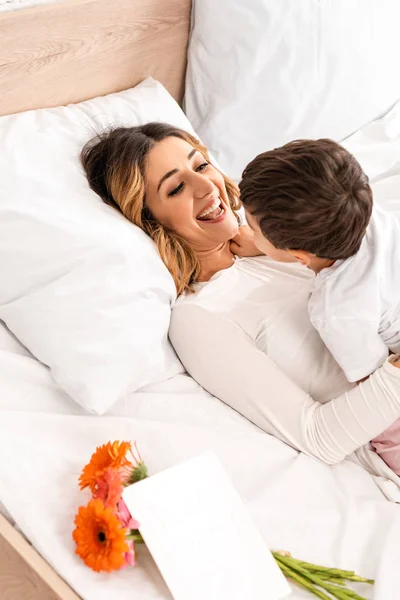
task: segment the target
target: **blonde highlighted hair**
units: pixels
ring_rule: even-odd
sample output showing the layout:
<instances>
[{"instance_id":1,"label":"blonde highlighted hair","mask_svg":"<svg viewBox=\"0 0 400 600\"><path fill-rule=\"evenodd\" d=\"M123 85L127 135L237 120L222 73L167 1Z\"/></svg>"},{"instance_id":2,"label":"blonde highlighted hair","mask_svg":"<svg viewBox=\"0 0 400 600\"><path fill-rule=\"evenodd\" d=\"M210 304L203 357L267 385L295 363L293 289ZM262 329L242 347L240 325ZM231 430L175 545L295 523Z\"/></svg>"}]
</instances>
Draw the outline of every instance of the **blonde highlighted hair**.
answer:
<instances>
[{"instance_id":1,"label":"blonde highlighted hair","mask_svg":"<svg viewBox=\"0 0 400 600\"><path fill-rule=\"evenodd\" d=\"M155 219L146 205L145 180L144 174L146 157L153 146L167 137L176 137L185 141L198 151L209 161L207 149L192 135L178 128L162 123L147 123L149 124L133 127L117 127L97 136L86 144L81 153L81 160L87 176L90 187L108 204L120 211L129 220L144 231L154 240L161 258L171 274L175 283L178 295L192 288L192 284L197 281L200 274L200 263L194 251L183 238L170 229L166 228ZM236 212L240 207L237 186L222 173L231 209Z\"/></svg>"}]
</instances>

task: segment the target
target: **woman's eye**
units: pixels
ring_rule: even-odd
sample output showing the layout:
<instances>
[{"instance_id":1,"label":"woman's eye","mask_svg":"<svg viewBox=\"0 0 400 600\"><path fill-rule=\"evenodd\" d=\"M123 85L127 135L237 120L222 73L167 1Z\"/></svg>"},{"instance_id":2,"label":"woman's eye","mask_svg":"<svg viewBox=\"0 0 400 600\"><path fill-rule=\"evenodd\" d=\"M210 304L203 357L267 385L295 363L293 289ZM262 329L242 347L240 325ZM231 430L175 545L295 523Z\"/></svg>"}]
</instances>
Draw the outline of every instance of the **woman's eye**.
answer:
<instances>
[{"instance_id":1,"label":"woman's eye","mask_svg":"<svg viewBox=\"0 0 400 600\"><path fill-rule=\"evenodd\" d=\"M169 197L174 196L180 193L184 187L184 183L182 181L178 186L169 192L168 195ZM202 172L206 170L209 165L209 163L208 162L204 162L197 167L195 169L196 172Z\"/></svg>"},{"instance_id":2,"label":"woman's eye","mask_svg":"<svg viewBox=\"0 0 400 600\"><path fill-rule=\"evenodd\" d=\"M183 188L184 185L182 181L178 186L169 192L168 195L169 197L174 196L180 193Z\"/></svg>"}]
</instances>

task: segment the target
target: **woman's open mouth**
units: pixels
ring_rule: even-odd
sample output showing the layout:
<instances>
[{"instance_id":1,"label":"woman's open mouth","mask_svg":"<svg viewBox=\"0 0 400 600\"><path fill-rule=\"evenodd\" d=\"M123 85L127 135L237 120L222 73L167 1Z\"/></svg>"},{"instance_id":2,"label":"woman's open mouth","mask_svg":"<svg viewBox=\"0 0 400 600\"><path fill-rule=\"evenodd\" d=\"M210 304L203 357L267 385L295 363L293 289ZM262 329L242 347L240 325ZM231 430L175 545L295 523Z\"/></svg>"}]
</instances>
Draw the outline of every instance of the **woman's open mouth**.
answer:
<instances>
[{"instance_id":1,"label":"woman's open mouth","mask_svg":"<svg viewBox=\"0 0 400 600\"><path fill-rule=\"evenodd\" d=\"M197 215L196 219L203 222L218 222L223 219L226 213L224 206L220 198L219 197L208 203L204 209Z\"/></svg>"}]
</instances>

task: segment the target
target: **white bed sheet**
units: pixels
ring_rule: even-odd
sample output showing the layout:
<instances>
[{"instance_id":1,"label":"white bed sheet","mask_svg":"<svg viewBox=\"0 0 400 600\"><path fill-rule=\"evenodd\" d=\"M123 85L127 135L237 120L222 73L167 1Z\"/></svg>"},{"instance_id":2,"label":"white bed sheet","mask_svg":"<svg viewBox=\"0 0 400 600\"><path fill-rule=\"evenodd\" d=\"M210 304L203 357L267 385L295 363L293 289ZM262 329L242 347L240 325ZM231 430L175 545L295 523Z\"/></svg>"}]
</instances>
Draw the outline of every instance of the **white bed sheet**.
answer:
<instances>
[{"instance_id":1,"label":"white bed sheet","mask_svg":"<svg viewBox=\"0 0 400 600\"><path fill-rule=\"evenodd\" d=\"M33 359L19 353L19 346L0 351L0 379L3 391L0 406L0 497L19 527L41 553L84 599L107 600L114 596L126 600L134 595L138 600L167 599L170 595L146 550L139 548L139 567L112 575L98 575L85 568L74 555L71 535L76 507L88 499L77 489L77 479L80 469L97 445L112 439L136 439L151 471L156 472L212 447L219 456L271 548L284 548L303 558L358 570L367 576L378 576L377 599L394 600L400 585L397 568L389 569L396 556L400 530L400 506L387 502L369 474L349 461L331 468L299 453L259 430L199 388L189 377L181 376L133 395L121 401L107 417L84 416L79 407L55 386L46 368ZM295 590L294 599L306 597L301 591Z\"/></svg>"},{"instance_id":2,"label":"white bed sheet","mask_svg":"<svg viewBox=\"0 0 400 600\"><path fill-rule=\"evenodd\" d=\"M302 559L353 569L377 580L373 597L378 600L397 600L400 592L400 506L386 500L372 477L360 467L350 462L330 467L297 452L261 431L205 392L188 376L179 376L161 385L153 386L122 399L105 417L86 416L80 407L55 385L46 368L31 357L5 329L0 327L0 499L19 527L42 554L85 600L104 600L109 598L146 600L171 598L146 548L139 548L139 566L113 575L98 575L85 568L75 556L71 535L74 515L79 504L86 503L87 497L77 488L77 478L82 467L97 445L113 439L136 439L152 474L208 449L215 449L270 547L287 549ZM373 181L376 199L384 206L400 215L400 103L381 121L370 125L347 141L346 146L358 156ZM296 589L293 599L310 597ZM359 590L366 598L372 598L372 590Z\"/></svg>"}]
</instances>

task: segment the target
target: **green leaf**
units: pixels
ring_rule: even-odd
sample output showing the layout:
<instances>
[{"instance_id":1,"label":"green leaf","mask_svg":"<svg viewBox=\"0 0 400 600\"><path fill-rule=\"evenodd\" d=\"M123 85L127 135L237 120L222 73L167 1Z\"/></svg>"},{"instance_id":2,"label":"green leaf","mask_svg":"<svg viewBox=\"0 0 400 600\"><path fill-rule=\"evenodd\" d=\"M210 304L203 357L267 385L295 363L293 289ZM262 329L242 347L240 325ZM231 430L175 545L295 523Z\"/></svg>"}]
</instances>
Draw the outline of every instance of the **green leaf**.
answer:
<instances>
[{"instance_id":1,"label":"green leaf","mask_svg":"<svg viewBox=\"0 0 400 600\"><path fill-rule=\"evenodd\" d=\"M146 466L144 462L143 461L139 463L133 469L130 475L126 484L126 485L130 485L135 483L148 477L148 471Z\"/></svg>"}]
</instances>

